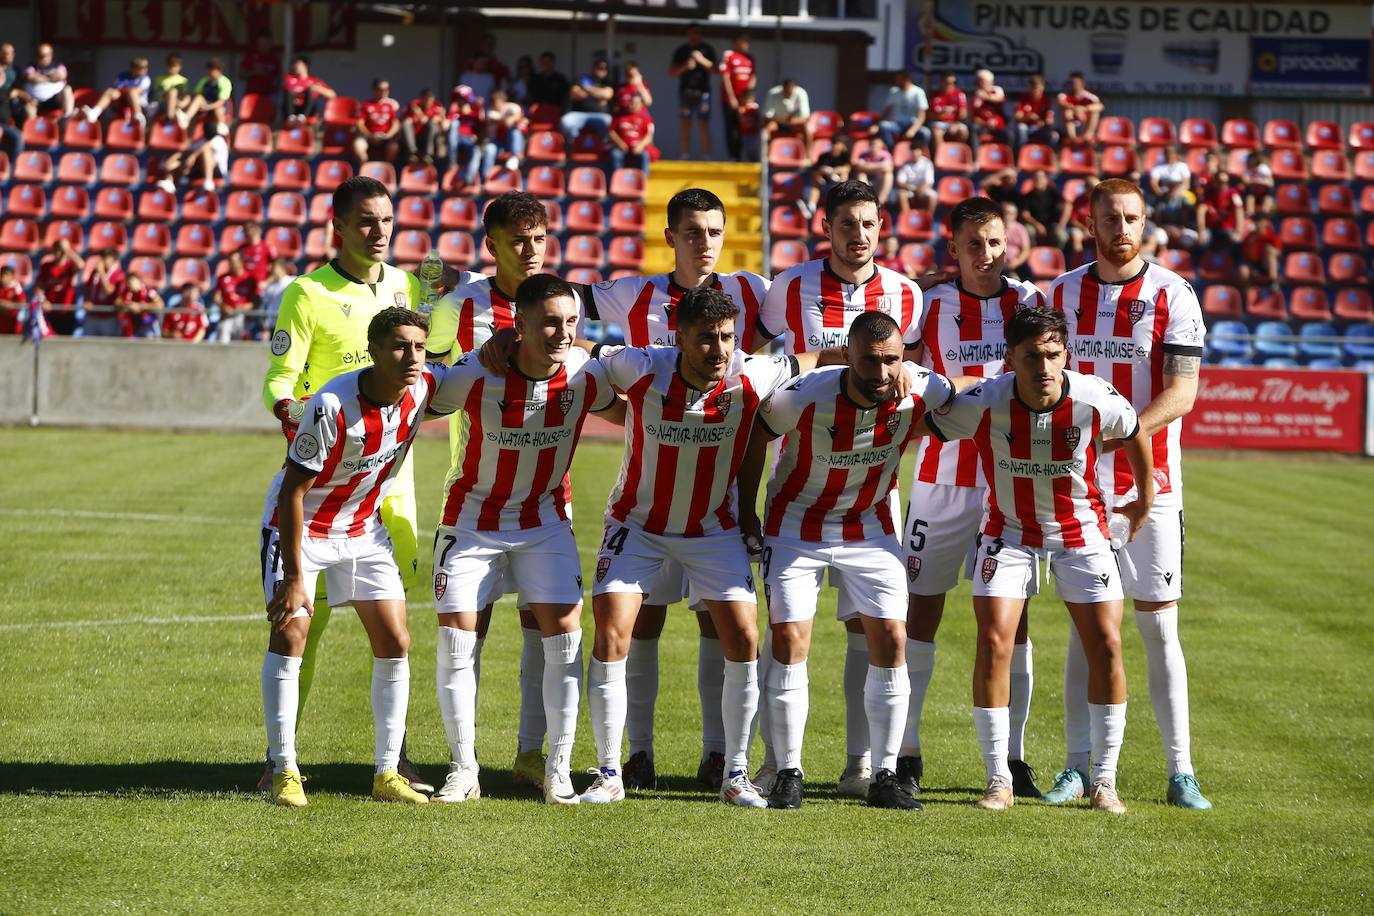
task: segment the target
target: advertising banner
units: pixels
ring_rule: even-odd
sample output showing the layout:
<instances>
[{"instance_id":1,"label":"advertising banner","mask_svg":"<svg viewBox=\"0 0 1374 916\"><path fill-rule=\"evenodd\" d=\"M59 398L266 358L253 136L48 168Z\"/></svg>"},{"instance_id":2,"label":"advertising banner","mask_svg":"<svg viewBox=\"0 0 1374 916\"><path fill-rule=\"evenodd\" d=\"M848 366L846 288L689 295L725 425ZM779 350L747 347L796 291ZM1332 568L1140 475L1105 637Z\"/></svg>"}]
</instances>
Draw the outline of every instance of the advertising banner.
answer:
<instances>
[{"instance_id":1,"label":"advertising banner","mask_svg":"<svg viewBox=\"0 0 1374 916\"><path fill-rule=\"evenodd\" d=\"M1204 366L1193 410L1183 419L1182 442L1184 446L1328 451L1359 454L1365 449L1367 415L1366 376L1358 371L1277 370L1265 368L1231 368Z\"/></svg>"},{"instance_id":2,"label":"advertising banner","mask_svg":"<svg viewBox=\"0 0 1374 916\"><path fill-rule=\"evenodd\" d=\"M908 0L907 65L915 70L954 71L963 75L985 66L1008 88L1020 89L1029 75L1042 72L1051 88L1060 88L1072 71L1084 72L1090 89L1099 93L1238 96L1256 92L1302 92L1320 88L1322 95L1370 96L1370 6L1303 3L1186 2L1169 0L1147 3L1103 3L1062 0L1028 3L1017 0L938 0L931 35L922 30L919 0Z\"/></svg>"},{"instance_id":3,"label":"advertising banner","mask_svg":"<svg viewBox=\"0 0 1374 916\"><path fill-rule=\"evenodd\" d=\"M273 33L273 3L224 3L207 0L81 0L77 2L53 2L41 4L41 33L44 40L66 47L126 46L186 50L243 50L252 46L258 33ZM355 46L355 9L352 3L308 3L294 9L294 47L299 50L349 50Z\"/></svg>"}]
</instances>

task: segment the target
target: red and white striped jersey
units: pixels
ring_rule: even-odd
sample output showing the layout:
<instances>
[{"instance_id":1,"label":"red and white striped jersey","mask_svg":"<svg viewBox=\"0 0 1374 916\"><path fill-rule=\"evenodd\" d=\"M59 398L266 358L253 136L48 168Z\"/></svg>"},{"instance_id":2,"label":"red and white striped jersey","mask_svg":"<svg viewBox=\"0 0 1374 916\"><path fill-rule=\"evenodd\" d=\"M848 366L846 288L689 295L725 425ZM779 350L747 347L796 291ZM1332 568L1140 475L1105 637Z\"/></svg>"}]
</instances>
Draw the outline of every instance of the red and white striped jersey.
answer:
<instances>
[{"instance_id":1,"label":"red and white striped jersey","mask_svg":"<svg viewBox=\"0 0 1374 916\"><path fill-rule=\"evenodd\" d=\"M1132 438L1138 430L1138 418L1130 403L1102 379L1065 370L1062 397L1057 404L1040 412L1027 407L1016 395L1015 374L1008 372L960 394L946 407L936 410L926 421L941 440L972 439L977 447L989 487L982 528L984 535L1031 548L1072 548L1099 544L1109 539L1103 498L1097 483L1097 464L1103 438Z\"/></svg>"},{"instance_id":2,"label":"red and white striped jersey","mask_svg":"<svg viewBox=\"0 0 1374 916\"><path fill-rule=\"evenodd\" d=\"M724 377L709 392L691 388L677 371L680 351L675 347L605 347L597 354L611 382L627 399L626 444L619 478L610 498L608 516L614 520L635 525L648 533L696 537L736 528L734 484L760 400L797 374L797 361L790 357L748 356L736 350Z\"/></svg>"},{"instance_id":3,"label":"red and white striped jersey","mask_svg":"<svg viewBox=\"0 0 1374 916\"><path fill-rule=\"evenodd\" d=\"M635 347L676 345L676 304L687 290L673 282L671 273L648 276L636 276L593 284L586 317L616 323L623 329L628 345ZM769 280L748 271L713 274L711 286L726 293L741 311L736 323L737 348L749 353L755 348L755 332L762 303L769 289Z\"/></svg>"},{"instance_id":4,"label":"red and white striped jersey","mask_svg":"<svg viewBox=\"0 0 1374 916\"><path fill-rule=\"evenodd\" d=\"M383 406L366 399L359 387L359 379L370 367L340 375L326 383L308 403L305 416L287 454L288 461L316 477L303 499L305 535L315 538L346 538L364 534L380 523L377 508L390 482L400 467L423 420L429 402L448 369L430 362L396 405ZM278 509L269 523L276 526Z\"/></svg>"},{"instance_id":5,"label":"red and white striped jersey","mask_svg":"<svg viewBox=\"0 0 1374 916\"><path fill-rule=\"evenodd\" d=\"M846 366L828 366L809 371L772 393L763 403L758 419L774 436L785 436L769 487L763 532L770 537L783 536L809 541L837 542L896 535L891 498L903 453L911 442L914 425L930 410L944 406L955 393L949 378L911 363L906 364L916 382L907 396L867 408L858 406L846 393Z\"/></svg>"},{"instance_id":6,"label":"red and white striped jersey","mask_svg":"<svg viewBox=\"0 0 1374 916\"><path fill-rule=\"evenodd\" d=\"M1000 375L1005 369L1005 323L1016 310L1029 306L1044 306L1044 296L1032 283L1009 278L998 295L982 300L968 293L955 281L941 283L925 291L921 339L924 350L922 364L942 374L990 377ZM976 446L969 440L946 444L933 437L925 437L917 453L915 479L923 482L969 487L986 485L978 459Z\"/></svg>"},{"instance_id":7,"label":"red and white striped jersey","mask_svg":"<svg viewBox=\"0 0 1374 916\"><path fill-rule=\"evenodd\" d=\"M527 529L569 519L571 487L568 471L587 413L607 409L616 398L601 366L582 350L575 348L551 379L535 380L522 375L513 366L502 377L486 372L475 355L461 356L441 383L429 406L432 412L444 414L462 409L470 423L468 444L461 462L449 471L441 524L482 531Z\"/></svg>"},{"instance_id":8,"label":"red and white striped jersey","mask_svg":"<svg viewBox=\"0 0 1374 916\"><path fill-rule=\"evenodd\" d=\"M1052 306L1064 314L1068 325L1069 366L1080 373L1096 375L1108 380L1140 413L1164 390L1163 364L1167 354L1203 357L1205 330L1200 305L1192 286L1175 273L1148 261L1136 276L1120 284L1098 281L1093 263L1063 274L1054 281L1050 294ZM1157 496L1181 498L1182 489L1180 437L1182 422L1180 417L1151 438ZM1126 459L1114 452L1103 456L1099 468L1102 486L1118 496L1128 493L1134 482Z\"/></svg>"},{"instance_id":9,"label":"red and white striped jersey","mask_svg":"<svg viewBox=\"0 0 1374 916\"><path fill-rule=\"evenodd\" d=\"M829 267L828 258L809 260L774 277L760 312L759 333L773 339L782 336L785 353L797 354L841 346L846 342L849 327L855 317L865 311L880 310L896 320L901 330L905 347L915 346L919 341L922 301L919 287L903 275L874 263L872 276L866 282L855 285L842 280Z\"/></svg>"}]
</instances>

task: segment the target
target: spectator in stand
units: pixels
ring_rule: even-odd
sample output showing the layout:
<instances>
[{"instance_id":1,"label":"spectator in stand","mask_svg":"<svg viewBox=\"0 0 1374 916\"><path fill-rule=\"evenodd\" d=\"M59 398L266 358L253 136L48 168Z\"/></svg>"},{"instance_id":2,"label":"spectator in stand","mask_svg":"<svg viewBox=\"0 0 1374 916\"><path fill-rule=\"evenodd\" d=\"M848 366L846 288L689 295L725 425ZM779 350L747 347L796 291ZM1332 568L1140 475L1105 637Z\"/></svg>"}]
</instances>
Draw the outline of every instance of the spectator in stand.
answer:
<instances>
[{"instance_id":1,"label":"spectator in stand","mask_svg":"<svg viewBox=\"0 0 1374 916\"><path fill-rule=\"evenodd\" d=\"M190 125L197 116L203 114L205 136L211 136L216 133L228 135L228 120L232 111L233 84L224 73L222 61L218 58L211 58L206 65L207 75L198 82L188 106L176 113L176 119L183 128L189 130Z\"/></svg>"},{"instance_id":2,"label":"spectator in stand","mask_svg":"<svg viewBox=\"0 0 1374 916\"><path fill-rule=\"evenodd\" d=\"M410 102L401 123L401 134L406 153L406 162L422 161L431 164L438 154L440 141L445 132L447 123L445 106L436 99L432 89L424 88L416 98Z\"/></svg>"},{"instance_id":3,"label":"spectator in stand","mask_svg":"<svg viewBox=\"0 0 1374 916\"><path fill-rule=\"evenodd\" d=\"M528 103L552 106L562 111L568 105L570 86L568 78L556 69L556 58L553 52L545 51L539 55L539 70L529 79Z\"/></svg>"},{"instance_id":4,"label":"spectator in stand","mask_svg":"<svg viewBox=\"0 0 1374 916\"><path fill-rule=\"evenodd\" d=\"M929 124L932 134L932 149L947 139L951 141L967 142L969 135L967 124L969 110L967 96L957 85L957 76L952 72L947 72L943 75L940 89L930 98L930 115Z\"/></svg>"},{"instance_id":5,"label":"spectator in stand","mask_svg":"<svg viewBox=\"0 0 1374 916\"><path fill-rule=\"evenodd\" d=\"M1095 135L1104 106L1099 97L1087 89L1083 73L1075 72L1070 75L1068 88L1059 94L1057 101L1062 115L1065 133L1064 141L1068 143L1089 143Z\"/></svg>"},{"instance_id":6,"label":"spectator in stand","mask_svg":"<svg viewBox=\"0 0 1374 916\"><path fill-rule=\"evenodd\" d=\"M199 178L204 189L211 192L216 190L216 175L227 178L229 166L229 145L226 137L218 132L206 136L187 153L175 152L169 155L163 163L164 176L156 185L170 193L176 193L176 182L183 178L189 182Z\"/></svg>"},{"instance_id":7,"label":"spectator in stand","mask_svg":"<svg viewBox=\"0 0 1374 916\"><path fill-rule=\"evenodd\" d=\"M1070 206L1065 208L1061 215L1059 227L1061 237L1067 237L1070 251L1075 256L1083 253L1085 241L1094 237L1086 223L1091 217L1091 191L1100 181L1096 175L1090 175L1085 178L1085 188L1074 200Z\"/></svg>"},{"instance_id":8,"label":"spectator in stand","mask_svg":"<svg viewBox=\"0 0 1374 916\"><path fill-rule=\"evenodd\" d=\"M1146 186L1150 194L1154 215L1160 222L1181 225L1180 214L1190 206L1189 187L1192 176L1187 164L1182 160L1177 146L1171 145L1165 148L1164 159L1148 172Z\"/></svg>"},{"instance_id":9,"label":"spectator in stand","mask_svg":"<svg viewBox=\"0 0 1374 916\"><path fill-rule=\"evenodd\" d=\"M45 311L48 322L57 333L68 336L73 335L77 329L76 314L77 281L86 265L67 239L59 239L50 247L48 255L43 258L40 264L35 289L37 302Z\"/></svg>"},{"instance_id":10,"label":"spectator in stand","mask_svg":"<svg viewBox=\"0 0 1374 916\"><path fill-rule=\"evenodd\" d=\"M1011 202L1016 203L1020 198L1018 186L1018 171L1014 168L1004 168L988 174L979 182L979 187L983 195L999 203Z\"/></svg>"},{"instance_id":11,"label":"spectator in stand","mask_svg":"<svg viewBox=\"0 0 1374 916\"><path fill-rule=\"evenodd\" d=\"M485 133L486 116L483 104L470 87L461 85L454 87L447 113L448 119L448 159L451 167L459 166L460 159L464 165L463 182L470 187L478 183L481 164L481 143Z\"/></svg>"},{"instance_id":12,"label":"spectator in stand","mask_svg":"<svg viewBox=\"0 0 1374 916\"><path fill-rule=\"evenodd\" d=\"M272 264L279 256L273 245L263 238L263 229L260 223L250 222L244 225L245 241L238 250L246 271L259 284L265 281Z\"/></svg>"},{"instance_id":13,"label":"spectator in stand","mask_svg":"<svg viewBox=\"0 0 1374 916\"><path fill-rule=\"evenodd\" d=\"M310 119L321 120L328 100L335 98L337 94L324 80L311 74L309 58L299 55L291 63L291 72L285 77L285 119L287 124L303 123Z\"/></svg>"},{"instance_id":14,"label":"spectator in stand","mask_svg":"<svg viewBox=\"0 0 1374 916\"><path fill-rule=\"evenodd\" d=\"M1271 168L1264 153L1257 150L1248 155L1243 176L1245 211L1247 216L1252 216L1257 212L1266 212L1273 208L1273 194L1275 183Z\"/></svg>"},{"instance_id":15,"label":"spectator in stand","mask_svg":"<svg viewBox=\"0 0 1374 916\"><path fill-rule=\"evenodd\" d=\"M762 114L764 121L763 133L765 144L777 135L801 136L804 144L804 165L809 166L813 137L809 121L811 113L808 92L789 76L779 85L769 90L762 107Z\"/></svg>"},{"instance_id":16,"label":"spectator in stand","mask_svg":"<svg viewBox=\"0 0 1374 916\"><path fill-rule=\"evenodd\" d=\"M120 325L120 337L157 338L161 336L161 324L160 311L165 307L158 291L149 287L141 275L131 272L126 278L124 286L116 296L117 317Z\"/></svg>"},{"instance_id":17,"label":"spectator in stand","mask_svg":"<svg viewBox=\"0 0 1374 916\"><path fill-rule=\"evenodd\" d=\"M1005 144L1009 142L1005 109L1006 94L1003 88L995 83L994 73L987 69L980 69L975 72L975 87L971 104L971 117L976 136L980 142L988 141Z\"/></svg>"},{"instance_id":18,"label":"spectator in stand","mask_svg":"<svg viewBox=\"0 0 1374 916\"><path fill-rule=\"evenodd\" d=\"M22 285L18 282L14 268L8 263L0 267L0 336L11 335L19 335L23 332L28 302L28 298Z\"/></svg>"},{"instance_id":19,"label":"spectator in stand","mask_svg":"<svg viewBox=\"0 0 1374 916\"><path fill-rule=\"evenodd\" d=\"M258 33L254 40L254 46L245 52L239 64L238 75L243 84L246 93L254 93L273 99L277 98L282 89L281 58L281 51L274 47L272 36L268 33Z\"/></svg>"},{"instance_id":20,"label":"spectator in stand","mask_svg":"<svg viewBox=\"0 0 1374 916\"><path fill-rule=\"evenodd\" d=\"M703 41L700 26L694 22L688 26L685 43L677 48L672 56L669 71L671 76L678 80L678 100L680 112L680 159L691 159L691 126L693 119L697 121L699 141L703 158L709 157L711 147L709 125L711 106L711 75L717 68L718 56L713 46Z\"/></svg>"},{"instance_id":21,"label":"spectator in stand","mask_svg":"<svg viewBox=\"0 0 1374 916\"><path fill-rule=\"evenodd\" d=\"M894 184L894 158L881 137L872 137L868 143L853 159L853 171L858 173L858 177L873 188L880 205L880 209L886 207L891 196Z\"/></svg>"},{"instance_id":22,"label":"spectator in stand","mask_svg":"<svg viewBox=\"0 0 1374 916\"><path fill-rule=\"evenodd\" d=\"M373 98L363 104L355 128L354 155L360 165L365 162L374 159L396 163L399 147L398 135L401 129L400 104L389 95L390 84L388 80L380 78L373 80Z\"/></svg>"},{"instance_id":23,"label":"spectator in stand","mask_svg":"<svg viewBox=\"0 0 1374 916\"><path fill-rule=\"evenodd\" d=\"M1267 283L1277 285L1279 281L1279 261L1282 245L1280 237L1274 229L1272 220L1269 216L1261 214L1254 222L1253 226L1240 244L1240 262L1237 269L1237 279L1242 287L1247 287L1253 283Z\"/></svg>"},{"instance_id":24,"label":"spectator in stand","mask_svg":"<svg viewBox=\"0 0 1374 916\"><path fill-rule=\"evenodd\" d=\"M817 157L815 165L811 172L811 182L803 199L797 202L808 219L813 216L820 200L832 186L849 180L852 167L851 154L847 138L843 135L837 135L829 149Z\"/></svg>"},{"instance_id":25,"label":"spectator in stand","mask_svg":"<svg viewBox=\"0 0 1374 916\"><path fill-rule=\"evenodd\" d=\"M241 252L235 251L228 256L227 269L216 281L213 300L219 308L219 321L214 335L221 344L244 337L248 311L256 305L259 289L258 281L247 271Z\"/></svg>"},{"instance_id":26,"label":"spectator in stand","mask_svg":"<svg viewBox=\"0 0 1374 916\"><path fill-rule=\"evenodd\" d=\"M1197 211L1197 230L1201 243L1218 249L1235 251L1247 233L1244 202L1237 183L1233 183L1227 175L1221 174L1218 178L1207 183L1205 192L1199 200Z\"/></svg>"},{"instance_id":27,"label":"spectator in stand","mask_svg":"<svg viewBox=\"0 0 1374 916\"><path fill-rule=\"evenodd\" d=\"M162 334L164 338L195 342L203 340L208 328L208 321L201 298L201 292L196 284L188 282L181 287L179 293L170 298L162 324Z\"/></svg>"},{"instance_id":28,"label":"spectator in stand","mask_svg":"<svg viewBox=\"0 0 1374 916\"><path fill-rule=\"evenodd\" d=\"M189 80L183 73L183 60L179 54L171 53L166 57L166 72L153 80L151 84L150 98L151 106L155 108L165 117L180 119L176 116L191 103Z\"/></svg>"},{"instance_id":29,"label":"spectator in stand","mask_svg":"<svg viewBox=\"0 0 1374 916\"><path fill-rule=\"evenodd\" d=\"M932 214L936 207L937 198L934 190L935 174L932 161L929 156L926 141L918 140L910 145L910 159L897 169L895 178L896 194L900 212L904 213L913 209L919 209Z\"/></svg>"},{"instance_id":30,"label":"spectator in stand","mask_svg":"<svg viewBox=\"0 0 1374 916\"><path fill-rule=\"evenodd\" d=\"M1219 182L1226 183L1227 178L1222 169L1222 161L1220 155L1215 151L1208 151L1204 157L1202 174L1193 177L1193 188L1195 200L1200 203L1212 190L1213 186Z\"/></svg>"},{"instance_id":31,"label":"spectator in stand","mask_svg":"<svg viewBox=\"0 0 1374 916\"><path fill-rule=\"evenodd\" d=\"M514 73L509 83L508 92L510 99L523 107L529 104L530 82L534 74L534 66L533 59L527 55L523 55L517 59Z\"/></svg>"},{"instance_id":32,"label":"spectator in stand","mask_svg":"<svg viewBox=\"0 0 1374 916\"><path fill-rule=\"evenodd\" d=\"M262 340L269 339L276 322L284 292L295 278L295 271L291 262L284 258L278 257L272 261L265 282L261 287L259 302L259 308L262 314L258 319L256 337Z\"/></svg>"},{"instance_id":33,"label":"spectator in stand","mask_svg":"<svg viewBox=\"0 0 1374 916\"><path fill-rule=\"evenodd\" d=\"M642 98L637 95L629 96L629 110L614 117L608 136L609 144L608 154L612 171L625 167L638 168L647 175L651 164L650 150L654 136L654 124L649 114L644 108Z\"/></svg>"},{"instance_id":34,"label":"spectator in stand","mask_svg":"<svg viewBox=\"0 0 1374 916\"><path fill-rule=\"evenodd\" d=\"M1062 231L1061 219L1064 211L1064 202L1061 192L1053 183L1044 169L1033 172L1031 188L1020 196L1020 204L1023 220L1032 233L1034 244L1062 248L1067 240Z\"/></svg>"},{"instance_id":35,"label":"spectator in stand","mask_svg":"<svg viewBox=\"0 0 1374 916\"><path fill-rule=\"evenodd\" d=\"M82 113L91 124L97 122L108 107L116 102L123 102L133 120L141 125L146 124L145 110L149 107L150 99L151 80L149 76L149 60L145 57L135 57L130 60L129 70L119 73L113 86L105 91L94 106L83 106Z\"/></svg>"},{"instance_id":36,"label":"spectator in stand","mask_svg":"<svg viewBox=\"0 0 1374 916\"><path fill-rule=\"evenodd\" d=\"M1017 148L1030 142L1056 146L1060 140L1054 127L1056 116L1052 100L1045 91L1045 82L1042 76L1036 74L1029 77L1027 91L1018 97L1014 113Z\"/></svg>"},{"instance_id":37,"label":"spectator in stand","mask_svg":"<svg viewBox=\"0 0 1374 916\"><path fill-rule=\"evenodd\" d=\"M1004 273L1023 279L1019 271L1028 260L1032 245L1030 235L1026 225L1020 219L1019 207L1012 201L1004 201L1002 205L1005 234L1005 246Z\"/></svg>"},{"instance_id":38,"label":"spectator in stand","mask_svg":"<svg viewBox=\"0 0 1374 916\"><path fill-rule=\"evenodd\" d=\"M528 123L521 106L510 100L505 89L493 90L490 107L487 112L487 139L483 146L483 172L489 172L495 165L499 156L506 169L517 170L524 153Z\"/></svg>"},{"instance_id":39,"label":"spectator in stand","mask_svg":"<svg viewBox=\"0 0 1374 916\"><path fill-rule=\"evenodd\" d=\"M459 83L470 87L477 98L481 99L484 104L488 103L494 90L500 88L505 88L510 76L510 70L495 57L496 38L490 33L485 33L479 41L477 49L469 59L459 77Z\"/></svg>"},{"instance_id":40,"label":"spectator in stand","mask_svg":"<svg viewBox=\"0 0 1374 916\"><path fill-rule=\"evenodd\" d=\"M880 266L899 273L906 274L905 265L899 254L900 250L899 241L895 235L888 235L881 240L879 252L874 261Z\"/></svg>"},{"instance_id":41,"label":"spectator in stand","mask_svg":"<svg viewBox=\"0 0 1374 916\"><path fill-rule=\"evenodd\" d=\"M64 119L72 114L74 102L73 90L68 83L67 67L55 60L53 46L48 43L42 43L37 46L34 60L23 72L22 88L13 89L13 94L22 106L24 120L42 114L58 112Z\"/></svg>"},{"instance_id":42,"label":"spectator in stand","mask_svg":"<svg viewBox=\"0 0 1374 916\"><path fill-rule=\"evenodd\" d=\"M117 251L113 248L105 248L92 266L86 281L85 296L85 316L82 328L83 335L90 337L122 337L122 326L118 311L118 303L125 281L125 273L120 265Z\"/></svg>"},{"instance_id":43,"label":"spectator in stand","mask_svg":"<svg viewBox=\"0 0 1374 916\"><path fill-rule=\"evenodd\" d=\"M878 128L879 134L889 147L894 149L900 140L918 140L928 145L930 140L930 129L925 125L929 104L925 91L913 81L910 73L904 70L896 74L893 85L889 90L881 113Z\"/></svg>"},{"instance_id":44,"label":"spectator in stand","mask_svg":"<svg viewBox=\"0 0 1374 916\"><path fill-rule=\"evenodd\" d=\"M0 143L13 161L25 150L21 131L14 124L16 106L22 109L14 97L18 71L15 62L15 48L10 42L0 43Z\"/></svg>"},{"instance_id":45,"label":"spectator in stand","mask_svg":"<svg viewBox=\"0 0 1374 916\"><path fill-rule=\"evenodd\" d=\"M630 61L625 64L625 70L624 82L617 88L614 103L614 113L619 114L629 110L629 104L631 96L638 96L642 101L644 110L648 110L653 102L653 96L643 77L642 72L636 61Z\"/></svg>"},{"instance_id":46,"label":"spectator in stand","mask_svg":"<svg viewBox=\"0 0 1374 916\"><path fill-rule=\"evenodd\" d=\"M593 61L591 71L581 76L569 91L569 103L571 110L561 118L560 128L571 143L584 129L591 128L604 135L609 129L612 118L610 107L615 94L615 89L611 82L609 64L606 59L599 57Z\"/></svg>"},{"instance_id":47,"label":"spectator in stand","mask_svg":"<svg viewBox=\"0 0 1374 916\"><path fill-rule=\"evenodd\" d=\"M750 37L741 33L735 40L733 48L725 52L720 61L722 106L722 112L725 124L725 137L727 150L731 159L740 161L743 153L740 128L740 107L744 95L757 87L757 75L755 62L750 52Z\"/></svg>"},{"instance_id":48,"label":"spectator in stand","mask_svg":"<svg viewBox=\"0 0 1374 916\"><path fill-rule=\"evenodd\" d=\"M760 137L761 119L761 109L753 89L748 89L740 96L737 114L741 144L741 161L750 162L760 161L761 153Z\"/></svg>"}]
</instances>

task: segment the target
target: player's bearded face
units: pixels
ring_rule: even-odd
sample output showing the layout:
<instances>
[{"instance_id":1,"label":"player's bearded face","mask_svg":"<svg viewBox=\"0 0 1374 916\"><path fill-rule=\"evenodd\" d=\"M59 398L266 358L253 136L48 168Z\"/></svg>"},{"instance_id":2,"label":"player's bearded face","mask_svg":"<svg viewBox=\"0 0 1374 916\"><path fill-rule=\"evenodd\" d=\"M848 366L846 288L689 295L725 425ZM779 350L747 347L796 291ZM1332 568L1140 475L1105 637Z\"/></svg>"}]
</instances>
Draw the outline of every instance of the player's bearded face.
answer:
<instances>
[{"instance_id":1,"label":"player's bearded face","mask_svg":"<svg viewBox=\"0 0 1374 916\"><path fill-rule=\"evenodd\" d=\"M869 264L877 250L880 227L880 219L877 206L868 200L843 205L835 212L833 220L824 220L824 228L832 248L832 257L851 271L861 269Z\"/></svg>"},{"instance_id":2,"label":"player's bearded face","mask_svg":"<svg viewBox=\"0 0 1374 916\"><path fill-rule=\"evenodd\" d=\"M1116 266L1126 265L1137 257L1141 247L1145 222L1143 202L1137 194L1121 194L1103 197L1093 209L1089 226L1096 243L1098 257Z\"/></svg>"},{"instance_id":3,"label":"player's bearded face","mask_svg":"<svg viewBox=\"0 0 1374 916\"><path fill-rule=\"evenodd\" d=\"M393 208L390 198L385 196L364 198L345 219L335 219L334 227L341 237L341 249L357 260L366 260L374 263L384 261L388 255L394 223Z\"/></svg>"},{"instance_id":4,"label":"player's bearded face","mask_svg":"<svg viewBox=\"0 0 1374 916\"><path fill-rule=\"evenodd\" d=\"M976 278L985 281L1000 277L1005 262L1005 226L1002 218L994 218L981 225L964 224L950 243L950 253L958 265L961 278L966 281Z\"/></svg>"},{"instance_id":5,"label":"player's bearded face","mask_svg":"<svg viewBox=\"0 0 1374 916\"><path fill-rule=\"evenodd\" d=\"M700 383L716 383L725 376L733 356L735 348L735 335L733 320L724 320L717 323L703 322L679 328L677 340L682 353L685 380L699 387Z\"/></svg>"},{"instance_id":6,"label":"player's bearded face","mask_svg":"<svg viewBox=\"0 0 1374 916\"><path fill-rule=\"evenodd\" d=\"M902 350L900 336L894 332L887 340L875 342L857 334L846 347L846 360L849 368L848 379L858 400L866 404L879 404L892 400L896 393L895 385L898 375L902 370Z\"/></svg>"},{"instance_id":7,"label":"player's bearded face","mask_svg":"<svg viewBox=\"0 0 1374 916\"><path fill-rule=\"evenodd\" d=\"M527 354L534 365L560 364L566 361L571 351L576 335L579 316L575 302L569 297L557 297L545 301L542 307L531 308L528 312L518 312L516 316L516 329L520 334L520 346Z\"/></svg>"},{"instance_id":8,"label":"player's bearded face","mask_svg":"<svg viewBox=\"0 0 1374 916\"><path fill-rule=\"evenodd\" d=\"M497 264L498 272L504 276L512 276L524 279L539 273L543 270L547 241L547 230L545 226L528 225L512 229L496 228L487 236L486 243Z\"/></svg>"}]
</instances>

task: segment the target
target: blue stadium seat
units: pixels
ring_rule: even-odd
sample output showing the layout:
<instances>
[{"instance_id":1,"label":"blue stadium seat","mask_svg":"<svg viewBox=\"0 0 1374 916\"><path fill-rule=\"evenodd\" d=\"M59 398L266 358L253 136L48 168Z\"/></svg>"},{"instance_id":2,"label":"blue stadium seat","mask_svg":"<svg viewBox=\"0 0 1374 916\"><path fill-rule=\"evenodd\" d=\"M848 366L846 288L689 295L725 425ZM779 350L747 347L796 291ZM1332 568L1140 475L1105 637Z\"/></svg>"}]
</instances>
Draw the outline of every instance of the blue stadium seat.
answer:
<instances>
[{"instance_id":1,"label":"blue stadium seat","mask_svg":"<svg viewBox=\"0 0 1374 916\"><path fill-rule=\"evenodd\" d=\"M1292 337L1292 331L1287 323L1279 321L1263 321L1257 326L1255 345L1258 356L1268 359L1277 358L1296 360L1299 351L1296 343L1282 338Z\"/></svg>"},{"instance_id":2,"label":"blue stadium seat","mask_svg":"<svg viewBox=\"0 0 1374 916\"><path fill-rule=\"evenodd\" d=\"M1339 364L1341 357L1340 343L1323 341L1322 338L1339 338L1340 334L1336 326L1330 322L1307 322L1300 328L1299 354L1311 363L1317 360L1334 360Z\"/></svg>"},{"instance_id":3,"label":"blue stadium seat","mask_svg":"<svg viewBox=\"0 0 1374 916\"><path fill-rule=\"evenodd\" d=\"M1347 328L1344 337L1344 352L1347 357L1357 361L1374 360L1374 324L1351 325Z\"/></svg>"},{"instance_id":4,"label":"blue stadium seat","mask_svg":"<svg viewBox=\"0 0 1374 916\"><path fill-rule=\"evenodd\" d=\"M1228 368L1249 368L1255 365L1250 359L1237 357L1231 357L1222 360L1218 365Z\"/></svg>"},{"instance_id":5,"label":"blue stadium seat","mask_svg":"<svg viewBox=\"0 0 1374 916\"><path fill-rule=\"evenodd\" d=\"M1275 369L1295 369L1300 367L1294 360L1281 357L1272 357L1264 360L1262 364L1264 368Z\"/></svg>"},{"instance_id":6,"label":"blue stadium seat","mask_svg":"<svg viewBox=\"0 0 1374 916\"><path fill-rule=\"evenodd\" d=\"M1345 368L1345 364L1340 359L1315 359L1308 363L1308 368L1323 370L1333 370Z\"/></svg>"},{"instance_id":7,"label":"blue stadium seat","mask_svg":"<svg viewBox=\"0 0 1374 916\"><path fill-rule=\"evenodd\" d=\"M1254 352L1253 344L1249 338L1250 330L1244 322L1228 320L1215 322L1206 338L1209 349L1225 366L1227 359L1239 359L1247 363Z\"/></svg>"}]
</instances>

